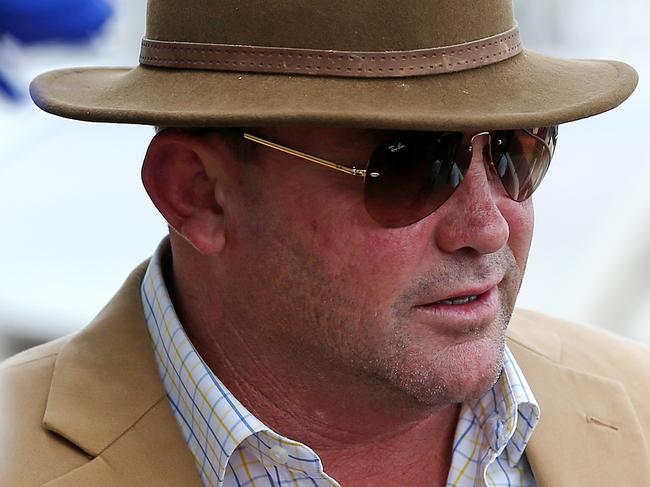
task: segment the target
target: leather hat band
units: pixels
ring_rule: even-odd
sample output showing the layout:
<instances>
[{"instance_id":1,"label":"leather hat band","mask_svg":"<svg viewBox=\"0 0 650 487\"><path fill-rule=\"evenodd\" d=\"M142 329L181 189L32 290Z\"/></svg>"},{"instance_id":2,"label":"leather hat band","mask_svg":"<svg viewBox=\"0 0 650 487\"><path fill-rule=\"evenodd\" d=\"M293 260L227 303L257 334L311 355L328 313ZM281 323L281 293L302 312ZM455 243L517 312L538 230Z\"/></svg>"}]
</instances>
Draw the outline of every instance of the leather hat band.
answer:
<instances>
[{"instance_id":1,"label":"leather hat band","mask_svg":"<svg viewBox=\"0 0 650 487\"><path fill-rule=\"evenodd\" d=\"M383 78L431 75L461 71L496 63L517 55L523 49L517 25L504 33L465 43L441 47L403 51L372 52L305 49L182 42L143 39L139 64L159 67L204 70L348 77L373 78Z\"/></svg>"}]
</instances>

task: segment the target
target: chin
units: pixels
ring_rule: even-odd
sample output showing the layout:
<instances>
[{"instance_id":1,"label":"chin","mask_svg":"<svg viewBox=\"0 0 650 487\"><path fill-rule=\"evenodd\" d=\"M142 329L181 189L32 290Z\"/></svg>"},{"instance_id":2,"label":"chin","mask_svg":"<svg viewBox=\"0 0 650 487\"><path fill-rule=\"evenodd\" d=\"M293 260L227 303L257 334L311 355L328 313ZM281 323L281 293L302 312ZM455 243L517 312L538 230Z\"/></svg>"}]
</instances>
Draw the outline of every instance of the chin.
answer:
<instances>
[{"instance_id":1,"label":"chin","mask_svg":"<svg viewBox=\"0 0 650 487\"><path fill-rule=\"evenodd\" d=\"M408 352L392 367L387 378L391 385L417 402L432 406L444 406L478 399L491 389L498 379L502 369L503 363L504 339L495 339L483 338L455 345L439 351L427 354L422 348Z\"/></svg>"}]
</instances>

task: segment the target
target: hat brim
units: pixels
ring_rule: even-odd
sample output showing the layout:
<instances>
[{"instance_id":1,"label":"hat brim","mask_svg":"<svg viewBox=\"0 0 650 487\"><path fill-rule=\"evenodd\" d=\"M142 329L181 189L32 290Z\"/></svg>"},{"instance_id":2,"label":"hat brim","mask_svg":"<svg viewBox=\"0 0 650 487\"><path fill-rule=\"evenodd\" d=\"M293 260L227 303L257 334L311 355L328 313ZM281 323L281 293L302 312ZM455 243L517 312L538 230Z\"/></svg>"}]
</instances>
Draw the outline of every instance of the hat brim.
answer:
<instances>
[{"instance_id":1,"label":"hat brim","mask_svg":"<svg viewBox=\"0 0 650 487\"><path fill-rule=\"evenodd\" d=\"M638 82L638 75L632 67L617 61L557 59L526 50L513 58L488 66L455 73L431 76L383 79L362 79L169 69L140 66L133 68L90 68L58 70L42 74L33 81L30 89L33 100L43 110L61 116L78 120L168 126L218 127L222 126L241 127L301 124L319 126L340 126L366 128L424 130L473 130L547 126L589 117L616 107L632 94Z\"/></svg>"}]
</instances>

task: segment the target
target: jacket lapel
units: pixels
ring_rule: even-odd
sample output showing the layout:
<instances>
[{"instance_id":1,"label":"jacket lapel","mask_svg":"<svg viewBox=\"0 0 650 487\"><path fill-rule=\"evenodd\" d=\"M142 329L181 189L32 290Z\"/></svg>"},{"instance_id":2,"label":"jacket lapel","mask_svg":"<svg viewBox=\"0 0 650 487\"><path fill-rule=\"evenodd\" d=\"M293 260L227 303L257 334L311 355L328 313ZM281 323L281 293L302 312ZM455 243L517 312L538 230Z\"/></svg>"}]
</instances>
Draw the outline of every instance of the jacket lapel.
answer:
<instances>
[{"instance_id":1,"label":"jacket lapel","mask_svg":"<svg viewBox=\"0 0 650 487\"><path fill-rule=\"evenodd\" d=\"M650 458L638 418L623 385L617 381L571 369L560 364L560 339L551 332L532 327L524 333L519 333L516 323L510 331L509 345L525 375L540 405L541 418L526 450L526 454L540 487L613 485L650 485Z\"/></svg>"},{"instance_id":2,"label":"jacket lapel","mask_svg":"<svg viewBox=\"0 0 650 487\"><path fill-rule=\"evenodd\" d=\"M44 487L68 487L89 486L98 487L167 486L171 487L186 486L201 487L197 469L173 418L166 397L162 399L146 412L140 420L90 462L60 478L47 483Z\"/></svg>"},{"instance_id":3,"label":"jacket lapel","mask_svg":"<svg viewBox=\"0 0 650 487\"><path fill-rule=\"evenodd\" d=\"M44 427L58 434L87 453L92 459L82 467L62 477L47 483L48 487L87 485L99 486L166 485L201 486L194 462L171 411L156 368L142 307L139 288L146 268L144 264L131 274L119 292L89 326L70 339L62 349L57 359L43 422Z\"/></svg>"}]
</instances>

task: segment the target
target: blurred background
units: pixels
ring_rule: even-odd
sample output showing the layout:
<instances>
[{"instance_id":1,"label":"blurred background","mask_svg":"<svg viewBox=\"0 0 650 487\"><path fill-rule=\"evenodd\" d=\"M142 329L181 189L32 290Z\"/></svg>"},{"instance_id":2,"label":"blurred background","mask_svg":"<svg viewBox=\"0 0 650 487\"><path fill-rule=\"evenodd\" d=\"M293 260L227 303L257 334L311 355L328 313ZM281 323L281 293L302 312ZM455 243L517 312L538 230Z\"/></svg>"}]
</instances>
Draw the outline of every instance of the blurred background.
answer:
<instances>
[{"instance_id":1,"label":"blurred background","mask_svg":"<svg viewBox=\"0 0 650 487\"><path fill-rule=\"evenodd\" d=\"M150 255L166 232L166 225L147 198L139 179L140 163L153 132L150 127L91 124L57 118L35 109L27 94L28 82L41 71L63 67L100 65L132 66L137 63L140 39L144 30L145 0L0 0L0 225L0 359L31 345L72 332L90 321L136 265ZM568 319L592 324L650 344L650 151L647 144L650 108L650 29L650 2L643 0L594 1L590 0L514 1L526 47L560 57L618 59L634 65L642 77L638 90L624 106L602 116L562 126L556 155L547 179L535 196L537 227L527 272L518 305Z\"/></svg>"}]
</instances>

